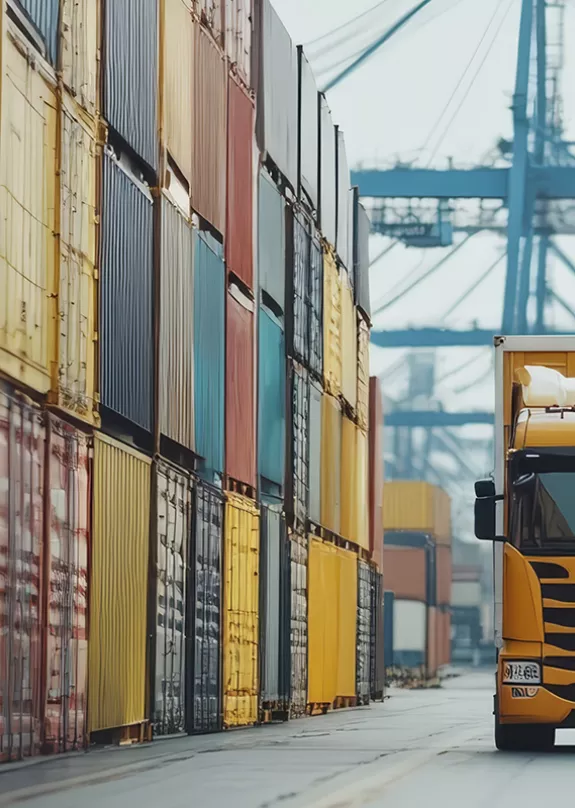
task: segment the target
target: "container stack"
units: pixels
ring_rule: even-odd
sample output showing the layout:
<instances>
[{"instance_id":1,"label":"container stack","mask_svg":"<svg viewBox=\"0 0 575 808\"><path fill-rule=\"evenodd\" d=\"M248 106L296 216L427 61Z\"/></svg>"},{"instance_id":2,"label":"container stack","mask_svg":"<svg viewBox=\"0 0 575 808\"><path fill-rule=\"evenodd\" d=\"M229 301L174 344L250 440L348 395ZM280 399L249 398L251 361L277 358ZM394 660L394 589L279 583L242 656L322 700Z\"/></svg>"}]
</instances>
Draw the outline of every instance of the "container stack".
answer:
<instances>
[{"instance_id":1,"label":"container stack","mask_svg":"<svg viewBox=\"0 0 575 808\"><path fill-rule=\"evenodd\" d=\"M387 657L384 662L389 676L403 679L435 680L441 667L449 663L450 657L446 638L450 633L451 543L450 498L440 489L425 482L411 481L395 481L386 484L384 502L384 564L386 589L394 595L385 598L386 608L392 609L391 644L386 640Z\"/></svg>"}]
</instances>

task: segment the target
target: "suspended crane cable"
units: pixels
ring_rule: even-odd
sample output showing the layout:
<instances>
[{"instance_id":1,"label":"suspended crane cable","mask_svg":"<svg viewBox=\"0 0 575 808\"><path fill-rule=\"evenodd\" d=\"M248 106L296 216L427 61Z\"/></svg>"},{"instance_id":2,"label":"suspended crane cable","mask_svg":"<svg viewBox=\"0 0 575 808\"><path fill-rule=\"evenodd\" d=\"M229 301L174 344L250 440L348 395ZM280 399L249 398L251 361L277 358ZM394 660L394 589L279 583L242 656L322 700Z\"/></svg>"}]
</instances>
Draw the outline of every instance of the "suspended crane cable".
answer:
<instances>
[{"instance_id":1,"label":"suspended crane cable","mask_svg":"<svg viewBox=\"0 0 575 808\"><path fill-rule=\"evenodd\" d=\"M337 33L349 28L349 26L368 16L372 13L386 4L390 0L380 0L380 1L366 10L356 17L349 19L335 28L304 44L304 50L313 49L314 46Z\"/></svg>"},{"instance_id":2,"label":"suspended crane cable","mask_svg":"<svg viewBox=\"0 0 575 808\"><path fill-rule=\"evenodd\" d=\"M456 375L463 370L474 364L479 359L485 357L485 353L482 349L473 359L467 360L454 368L446 372L443 376L436 380L435 385L439 385L443 383L448 379Z\"/></svg>"},{"instance_id":3,"label":"suspended crane cable","mask_svg":"<svg viewBox=\"0 0 575 808\"><path fill-rule=\"evenodd\" d=\"M490 265L474 283L453 303L443 316L444 320L448 318L489 276L497 267L502 260L506 257L507 252L505 251L498 257L494 263Z\"/></svg>"},{"instance_id":4,"label":"suspended crane cable","mask_svg":"<svg viewBox=\"0 0 575 808\"><path fill-rule=\"evenodd\" d=\"M489 377L492 373L492 368L491 364L483 374L482 374L473 381L463 386L454 389L454 393L457 395L467 392L471 389L479 384Z\"/></svg>"},{"instance_id":5,"label":"suspended crane cable","mask_svg":"<svg viewBox=\"0 0 575 808\"><path fill-rule=\"evenodd\" d=\"M398 245L400 241L394 240L392 244L383 249L375 258L371 260L369 266L370 268L374 265Z\"/></svg>"}]
</instances>

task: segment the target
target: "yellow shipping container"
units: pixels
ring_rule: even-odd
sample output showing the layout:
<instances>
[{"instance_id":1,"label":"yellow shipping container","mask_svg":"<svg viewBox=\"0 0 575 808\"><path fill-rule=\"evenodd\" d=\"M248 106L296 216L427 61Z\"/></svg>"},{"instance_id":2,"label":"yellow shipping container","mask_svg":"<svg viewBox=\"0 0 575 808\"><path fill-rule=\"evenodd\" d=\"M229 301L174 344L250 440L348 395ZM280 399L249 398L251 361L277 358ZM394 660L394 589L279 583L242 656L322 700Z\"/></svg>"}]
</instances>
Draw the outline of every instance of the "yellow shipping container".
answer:
<instances>
[{"instance_id":1,"label":"yellow shipping container","mask_svg":"<svg viewBox=\"0 0 575 808\"><path fill-rule=\"evenodd\" d=\"M369 347L370 333L369 328L362 316L358 313L358 325L357 336L358 346L357 369L357 418L359 426L366 432L369 427L369 380L370 376L369 359Z\"/></svg>"},{"instance_id":2,"label":"yellow shipping container","mask_svg":"<svg viewBox=\"0 0 575 808\"><path fill-rule=\"evenodd\" d=\"M193 20L191 12L191 0L163 0L162 5L163 77L163 142L169 153L188 182L191 182L193 147L193 116L194 36Z\"/></svg>"},{"instance_id":3,"label":"yellow shipping container","mask_svg":"<svg viewBox=\"0 0 575 808\"><path fill-rule=\"evenodd\" d=\"M357 316L353 298L353 292L347 272L342 271L342 324L341 328L342 338L342 396L354 411L356 409L357 401L358 367L358 345Z\"/></svg>"},{"instance_id":4,"label":"yellow shipping container","mask_svg":"<svg viewBox=\"0 0 575 808\"><path fill-rule=\"evenodd\" d=\"M357 427L356 431L357 449L356 459L357 465L356 481L357 523L357 542L360 547L367 550L370 550L369 525L369 446L367 433Z\"/></svg>"},{"instance_id":5,"label":"yellow shipping container","mask_svg":"<svg viewBox=\"0 0 575 808\"><path fill-rule=\"evenodd\" d=\"M151 461L136 451L100 434L96 434L94 445L93 504L93 528L91 562L88 713L89 732L136 724L145 720L146 651L146 620L148 575Z\"/></svg>"},{"instance_id":6,"label":"yellow shipping container","mask_svg":"<svg viewBox=\"0 0 575 808\"><path fill-rule=\"evenodd\" d=\"M342 415L340 403L334 398L324 393L322 400L321 454L321 500L320 515L322 525L335 533L340 534L341 505L341 473L342 451Z\"/></svg>"},{"instance_id":7,"label":"yellow shipping container","mask_svg":"<svg viewBox=\"0 0 575 808\"><path fill-rule=\"evenodd\" d=\"M341 492L340 496L341 506L340 532L341 536L363 548L369 551L368 492L368 452L367 435L360 430L351 420L344 416L342 422Z\"/></svg>"},{"instance_id":8,"label":"yellow shipping container","mask_svg":"<svg viewBox=\"0 0 575 808\"><path fill-rule=\"evenodd\" d=\"M330 251L324 251L324 383L326 391L337 398L342 392L342 284L341 274L336 262L334 254Z\"/></svg>"},{"instance_id":9,"label":"yellow shipping container","mask_svg":"<svg viewBox=\"0 0 575 808\"><path fill-rule=\"evenodd\" d=\"M55 232L57 107L54 78L33 49L3 13L1 97L0 150L0 370L22 384L42 393L49 391L54 348L52 343L50 324L56 313L54 308L56 244Z\"/></svg>"},{"instance_id":10,"label":"yellow shipping container","mask_svg":"<svg viewBox=\"0 0 575 808\"><path fill-rule=\"evenodd\" d=\"M97 178L99 151L97 144L96 122L64 91L62 95L61 120L59 241L60 246L57 315L54 338L57 346L57 361L53 367L51 402L81 419L93 424L98 422L98 409L96 387L97 371L97 293L95 268L97 244Z\"/></svg>"},{"instance_id":11,"label":"yellow shipping container","mask_svg":"<svg viewBox=\"0 0 575 808\"><path fill-rule=\"evenodd\" d=\"M258 718L259 664L259 582L260 516L257 504L246 497L229 493L226 500L224 560L225 558L223 650L224 716L224 725L228 727L255 724Z\"/></svg>"},{"instance_id":12,"label":"yellow shipping container","mask_svg":"<svg viewBox=\"0 0 575 808\"><path fill-rule=\"evenodd\" d=\"M357 557L352 553L340 549L335 546L310 537L308 584L308 700L310 704L332 704L336 697L355 697L357 596Z\"/></svg>"},{"instance_id":13,"label":"yellow shipping container","mask_svg":"<svg viewBox=\"0 0 575 808\"><path fill-rule=\"evenodd\" d=\"M427 533L434 537L438 544L451 544L451 504L449 496L441 489L426 482L418 481L397 481L384 484L383 511L384 529L392 531L411 531Z\"/></svg>"},{"instance_id":14,"label":"yellow shipping container","mask_svg":"<svg viewBox=\"0 0 575 808\"><path fill-rule=\"evenodd\" d=\"M61 66L64 85L77 102L93 117L100 113L99 94L99 73L98 68L101 18L99 12L101 3L91 0L60 0Z\"/></svg>"}]
</instances>

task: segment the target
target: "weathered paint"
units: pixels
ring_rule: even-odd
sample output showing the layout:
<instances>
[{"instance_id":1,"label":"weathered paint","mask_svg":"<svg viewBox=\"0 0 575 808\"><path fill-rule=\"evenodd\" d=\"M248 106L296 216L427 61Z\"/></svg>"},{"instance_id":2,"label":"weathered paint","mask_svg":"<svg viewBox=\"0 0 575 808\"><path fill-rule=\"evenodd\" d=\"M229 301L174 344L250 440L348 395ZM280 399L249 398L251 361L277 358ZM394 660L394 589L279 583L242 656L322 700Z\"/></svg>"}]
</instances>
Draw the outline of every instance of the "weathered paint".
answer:
<instances>
[{"instance_id":1,"label":"weathered paint","mask_svg":"<svg viewBox=\"0 0 575 808\"><path fill-rule=\"evenodd\" d=\"M259 316L259 352L258 385L259 394L258 425L259 475L283 489L285 469L285 440L286 432L285 411L286 397L285 382L286 376L285 343L282 325L270 311L260 305Z\"/></svg>"},{"instance_id":2,"label":"weathered paint","mask_svg":"<svg viewBox=\"0 0 575 808\"><path fill-rule=\"evenodd\" d=\"M353 300L353 291L350 285L348 275L345 271L341 273L342 283L342 299L341 338L342 362L342 396L354 412L357 403L358 351L357 316Z\"/></svg>"},{"instance_id":3,"label":"weathered paint","mask_svg":"<svg viewBox=\"0 0 575 808\"><path fill-rule=\"evenodd\" d=\"M342 413L339 401L324 393L322 405L321 484L321 524L338 535L340 531L341 507L341 474L342 452Z\"/></svg>"},{"instance_id":4,"label":"weathered paint","mask_svg":"<svg viewBox=\"0 0 575 808\"><path fill-rule=\"evenodd\" d=\"M299 717L305 713L307 705L308 637L308 592L307 588L308 578L308 551L309 545L307 537L296 533L289 533L289 548L291 563L291 574L290 578L291 590L291 687L290 713L292 717Z\"/></svg>"},{"instance_id":5,"label":"weathered paint","mask_svg":"<svg viewBox=\"0 0 575 808\"><path fill-rule=\"evenodd\" d=\"M227 192L226 196L227 208L225 248L227 269L237 275L249 288L253 287L254 258L253 239L253 191L254 177L252 156L253 152L254 104L250 96L231 73L228 78L227 171Z\"/></svg>"},{"instance_id":6,"label":"weathered paint","mask_svg":"<svg viewBox=\"0 0 575 808\"><path fill-rule=\"evenodd\" d=\"M46 56L52 65L57 66L58 52L59 14L59 0L18 0L20 4L35 27L40 34L46 49Z\"/></svg>"},{"instance_id":7,"label":"weathered paint","mask_svg":"<svg viewBox=\"0 0 575 808\"><path fill-rule=\"evenodd\" d=\"M252 31L253 0L225 0L225 49L232 69L240 78L245 85L251 86Z\"/></svg>"},{"instance_id":8,"label":"weathered paint","mask_svg":"<svg viewBox=\"0 0 575 808\"><path fill-rule=\"evenodd\" d=\"M195 14L219 45L222 45L223 41L225 26L225 20L224 16L225 10L225 0L192 0Z\"/></svg>"},{"instance_id":9,"label":"weathered paint","mask_svg":"<svg viewBox=\"0 0 575 808\"><path fill-rule=\"evenodd\" d=\"M365 704L369 702L371 693L370 682L370 648L371 626L371 611L372 605L371 588L372 584L370 567L364 562L359 559L357 564L358 580L357 628L356 637L356 686L357 696L360 703Z\"/></svg>"},{"instance_id":10,"label":"weathered paint","mask_svg":"<svg viewBox=\"0 0 575 808\"><path fill-rule=\"evenodd\" d=\"M285 308L286 241L285 201L269 174L262 167L259 178L258 213L258 260L259 282L261 289L270 296L283 312Z\"/></svg>"},{"instance_id":11,"label":"weathered paint","mask_svg":"<svg viewBox=\"0 0 575 808\"><path fill-rule=\"evenodd\" d=\"M91 558L88 723L89 732L136 724L145 720L146 651L146 607L148 575L150 494L150 460L138 452L98 433L94 439L93 538Z\"/></svg>"},{"instance_id":12,"label":"weathered paint","mask_svg":"<svg viewBox=\"0 0 575 808\"><path fill-rule=\"evenodd\" d=\"M412 481L394 481L386 484L384 496L383 514L385 530L396 530L419 531L433 535L439 544L449 544L451 540L451 503L448 495L441 489L426 482Z\"/></svg>"},{"instance_id":13,"label":"weathered paint","mask_svg":"<svg viewBox=\"0 0 575 808\"><path fill-rule=\"evenodd\" d=\"M369 347L370 337L369 326L358 312L357 321L357 393L356 397L357 407L357 422L362 430L368 431L369 427L370 387L369 364Z\"/></svg>"},{"instance_id":14,"label":"weathered paint","mask_svg":"<svg viewBox=\"0 0 575 808\"><path fill-rule=\"evenodd\" d=\"M321 524L321 451L322 429L322 404L323 392L321 386L313 381L310 385L309 446L309 519L316 524Z\"/></svg>"},{"instance_id":15,"label":"weathered paint","mask_svg":"<svg viewBox=\"0 0 575 808\"><path fill-rule=\"evenodd\" d=\"M289 410L287 414L287 441L288 461L286 465L286 477L285 508L290 524L303 527L306 523L309 499L309 411L310 391L309 376L307 370L293 361L288 368L289 388Z\"/></svg>"},{"instance_id":16,"label":"weathered paint","mask_svg":"<svg viewBox=\"0 0 575 808\"><path fill-rule=\"evenodd\" d=\"M61 20L60 29L60 65L64 85L77 102L93 117L100 111L99 86L99 64L101 9L100 4L91 0L62 0L60 7Z\"/></svg>"},{"instance_id":17,"label":"weathered paint","mask_svg":"<svg viewBox=\"0 0 575 808\"><path fill-rule=\"evenodd\" d=\"M162 0L163 84L162 112L163 116L163 142L169 154L189 184L192 176L193 130L194 26L191 11L191 0Z\"/></svg>"},{"instance_id":18,"label":"weathered paint","mask_svg":"<svg viewBox=\"0 0 575 808\"><path fill-rule=\"evenodd\" d=\"M340 271L336 263L334 255L330 250L325 250L324 255L324 313L323 322L324 344L324 386L329 395L338 396L342 394L342 376L343 370L342 359L342 279Z\"/></svg>"},{"instance_id":19,"label":"weathered paint","mask_svg":"<svg viewBox=\"0 0 575 808\"><path fill-rule=\"evenodd\" d=\"M50 388L54 346L51 324L55 319L55 203L56 199L57 105L54 85L47 83L41 71L41 63L34 58L34 50L12 24L6 21L2 46L0 168L0 371L23 385L45 394Z\"/></svg>"},{"instance_id":20,"label":"weathered paint","mask_svg":"<svg viewBox=\"0 0 575 808\"><path fill-rule=\"evenodd\" d=\"M224 583L225 601L223 625L224 651L223 681L224 685L224 726L228 727L255 724L258 719L259 663L259 591L260 513L256 503L242 496L229 493L226 498L224 560L225 564Z\"/></svg>"}]
</instances>

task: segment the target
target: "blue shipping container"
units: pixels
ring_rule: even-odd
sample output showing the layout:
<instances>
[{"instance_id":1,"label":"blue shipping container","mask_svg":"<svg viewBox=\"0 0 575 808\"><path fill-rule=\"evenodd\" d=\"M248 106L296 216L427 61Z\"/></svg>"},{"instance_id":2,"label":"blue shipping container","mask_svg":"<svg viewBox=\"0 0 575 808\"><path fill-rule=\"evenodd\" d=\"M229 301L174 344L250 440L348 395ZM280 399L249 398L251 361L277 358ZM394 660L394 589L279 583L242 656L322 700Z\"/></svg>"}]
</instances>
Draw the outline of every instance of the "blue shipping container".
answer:
<instances>
[{"instance_id":1,"label":"blue shipping container","mask_svg":"<svg viewBox=\"0 0 575 808\"><path fill-rule=\"evenodd\" d=\"M285 380L286 372L285 349L285 339L282 326L276 317L264 307L260 307L259 328L259 393L258 422L259 470L260 476L279 486L283 486L285 455Z\"/></svg>"},{"instance_id":2,"label":"blue shipping container","mask_svg":"<svg viewBox=\"0 0 575 808\"><path fill-rule=\"evenodd\" d=\"M52 65L57 66L58 46L59 14L59 0L19 0L19 4L24 10L38 31L46 46L46 54L48 59Z\"/></svg>"},{"instance_id":3,"label":"blue shipping container","mask_svg":"<svg viewBox=\"0 0 575 808\"><path fill-rule=\"evenodd\" d=\"M194 392L196 451L204 463L198 472L209 481L217 474L222 475L224 467L225 386L225 269L221 245L206 233L196 233L195 248L194 309Z\"/></svg>"}]
</instances>

